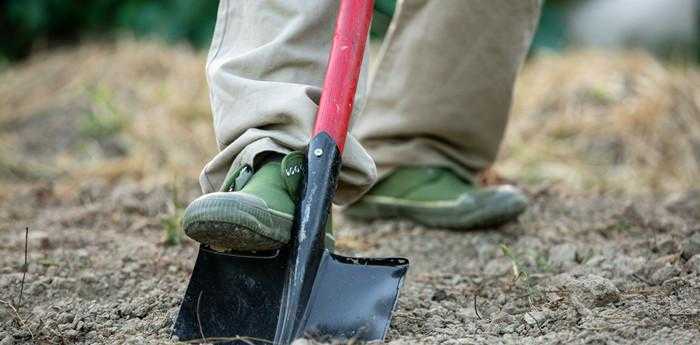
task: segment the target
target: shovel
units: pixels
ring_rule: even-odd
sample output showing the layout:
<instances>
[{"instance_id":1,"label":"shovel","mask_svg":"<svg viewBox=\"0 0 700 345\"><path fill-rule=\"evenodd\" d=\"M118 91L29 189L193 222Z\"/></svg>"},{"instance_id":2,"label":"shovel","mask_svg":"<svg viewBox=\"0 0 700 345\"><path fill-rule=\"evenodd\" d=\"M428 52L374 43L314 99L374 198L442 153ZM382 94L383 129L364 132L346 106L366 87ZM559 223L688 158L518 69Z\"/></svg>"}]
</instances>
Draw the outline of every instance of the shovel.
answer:
<instances>
[{"instance_id":1,"label":"shovel","mask_svg":"<svg viewBox=\"0 0 700 345\"><path fill-rule=\"evenodd\" d=\"M341 160L373 8L373 0L341 0L332 46L313 136L307 150L306 168L290 244L277 251L251 253L215 252L202 244L174 328L174 334L181 340L196 342L227 342L231 344L288 344L301 337L323 340L338 339L368 341L384 340L409 262L402 258L358 258L341 256L331 252L325 245L325 227L336 188Z\"/></svg>"}]
</instances>

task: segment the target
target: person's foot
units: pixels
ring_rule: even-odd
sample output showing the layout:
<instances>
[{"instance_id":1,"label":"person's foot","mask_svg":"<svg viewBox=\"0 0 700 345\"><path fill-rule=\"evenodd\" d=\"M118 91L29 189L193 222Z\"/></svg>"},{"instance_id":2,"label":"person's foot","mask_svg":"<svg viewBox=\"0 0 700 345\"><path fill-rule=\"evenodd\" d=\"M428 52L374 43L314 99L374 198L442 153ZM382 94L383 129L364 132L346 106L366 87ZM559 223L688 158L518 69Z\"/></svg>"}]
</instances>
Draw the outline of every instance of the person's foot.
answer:
<instances>
[{"instance_id":1,"label":"person's foot","mask_svg":"<svg viewBox=\"0 0 700 345\"><path fill-rule=\"evenodd\" d=\"M193 201L186 209L183 218L183 229L190 238L218 250L257 251L276 249L289 242L297 195L297 188L302 177L304 158L301 153L293 153L281 158L273 159L261 165L254 173L247 166L229 173L224 183L223 192L206 194Z\"/></svg>"},{"instance_id":2,"label":"person's foot","mask_svg":"<svg viewBox=\"0 0 700 345\"><path fill-rule=\"evenodd\" d=\"M419 167L404 167L397 170L381 181L357 202L348 207L345 212L348 216L367 220L393 218L405 218L426 226L465 229L497 225L514 219L526 209L528 199L520 190L513 186L507 185L492 187L478 187L462 179L450 170L445 168Z\"/></svg>"}]
</instances>

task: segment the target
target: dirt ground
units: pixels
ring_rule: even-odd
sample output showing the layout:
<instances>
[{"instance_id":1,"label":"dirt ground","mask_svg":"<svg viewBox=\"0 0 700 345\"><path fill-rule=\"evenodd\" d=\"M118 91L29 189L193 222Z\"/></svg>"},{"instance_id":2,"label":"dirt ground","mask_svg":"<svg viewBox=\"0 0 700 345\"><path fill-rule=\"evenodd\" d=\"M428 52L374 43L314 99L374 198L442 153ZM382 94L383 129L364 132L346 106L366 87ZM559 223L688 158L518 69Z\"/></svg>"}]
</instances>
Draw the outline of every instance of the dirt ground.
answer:
<instances>
[{"instance_id":1,"label":"dirt ground","mask_svg":"<svg viewBox=\"0 0 700 345\"><path fill-rule=\"evenodd\" d=\"M532 205L518 222L503 227L463 233L423 228L406 222L355 223L342 219L338 222L340 251L357 255L408 257L412 263L388 337L389 344L460 344L483 343L542 344L564 343L597 344L694 344L700 339L700 229L692 214L684 214L683 207L697 215L697 192L694 205L682 198L670 203L675 215L656 200L628 200L597 195L571 195L553 188L531 189ZM32 225L29 234L29 264L21 307L16 311L7 305L2 311L2 344L31 343L166 343L193 263L196 246L187 240L178 246L163 246L159 214L167 212L171 192L164 186L146 189L136 184L111 188L86 182L77 198L62 199L48 186L28 188L2 209L2 217L25 219ZM4 302L17 306L22 274L24 231L20 227L2 233L2 267L0 284Z\"/></svg>"},{"instance_id":2,"label":"dirt ground","mask_svg":"<svg viewBox=\"0 0 700 345\"><path fill-rule=\"evenodd\" d=\"M700 116L700 96L697 70L667 67L646 56L569 55L562 57L542 57L529 62L519 83L512 125L497 170L519 183L528 193L532 204L519 220L496 229L461 232L425 228L403 221L360 223L345 219L339 211L335 218L339 252L365 256L406 256L411 265L387 339L388 344L691 344L700 343L700 192L697 188ZM160 45L125 42L112 47L94 46L54 53L0 72L0 308L0 344L172 344L171 328L197 252L195 244L183 237L177 224L183 207L200 193L196 181L197 171L214 150L201 71L202 55L183 48L164 48ZM608 128L603 142L587 116L595 117ZM24 275L25 227L29 227L27 271ZM577 65L583 60L596 62L577 72L564 67ZM614 133L609 129L621 120L626 132ZM548 94L541 90L557 80L560 87ZM686 129L673 136L667 122ZM552 113L561 113L563 120L553 124ZM613 81L606 78L610 69L618 72ZM644 118L630 117L643 108ZM569 77L557 77L565 69Z\"/></svg>"}]
</instances>

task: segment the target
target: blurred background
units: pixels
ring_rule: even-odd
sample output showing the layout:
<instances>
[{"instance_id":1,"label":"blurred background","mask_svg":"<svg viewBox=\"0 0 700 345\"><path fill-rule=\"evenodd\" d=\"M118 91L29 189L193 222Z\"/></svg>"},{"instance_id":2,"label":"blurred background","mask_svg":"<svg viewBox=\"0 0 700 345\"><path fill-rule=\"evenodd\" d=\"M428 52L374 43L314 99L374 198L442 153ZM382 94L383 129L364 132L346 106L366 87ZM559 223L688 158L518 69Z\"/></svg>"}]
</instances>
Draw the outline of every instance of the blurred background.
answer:
<instances>
[{"instance_id":1,"label":"blurred background","mask_svg":"<svg viewBox=\"0 0 700 345\"><path fill-rule=\"evenodd\" d=\"M0 6L0 56L5 63L22 59L35 52L87 41L112 40L125 35L138 38L158 38L170 43L185 42L197 49L207 48L210 40L216 16L218 1L172 0L4 0ZM533 46L534 51L543 49L557 51L573 47L634 48L648 49L661 56L699 58L698 0L675 0L671 2L660 0L546 0L539 30ZM375 38L381 38L388 27L397 0L377 0L372 33Z\"/></svg>"},{"instance_id":2,"label":"blurred background","mask_svg":"<svg viewBox=\"0 0 700 345\"><path fill-rule=\"evenodd\" d=\"M176 195L171 209L176 213L197 192L196 179L202 166L215 150L204 72L205 54L213 29L218 1L186 0L7 0L0 2L0 196L0 201L9 199L17 188L48 188L57 193L73 195L92 186L116 186L130 181L141 188L165 184ZM699 36L700 0L548 0L545 5L532 50L518 82L509 133L492 176L503 176L528 186L559 184L573 191L615 193L627 195L669 195L696 187L700 169L700 51ZM386 30L394 10L395 0L378 0L372 34L376 46Z\"/></svg>"}]
</instances>

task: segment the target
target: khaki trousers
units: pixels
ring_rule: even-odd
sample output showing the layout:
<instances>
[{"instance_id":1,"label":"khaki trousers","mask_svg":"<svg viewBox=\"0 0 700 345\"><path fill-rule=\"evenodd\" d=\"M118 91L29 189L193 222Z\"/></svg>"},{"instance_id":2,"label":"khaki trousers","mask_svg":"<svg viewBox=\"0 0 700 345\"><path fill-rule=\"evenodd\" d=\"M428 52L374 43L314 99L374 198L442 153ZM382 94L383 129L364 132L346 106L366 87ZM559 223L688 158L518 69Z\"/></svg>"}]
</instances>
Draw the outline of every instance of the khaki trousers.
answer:
<instances>
[{"instance_id":1,"label":"khaki trousers","mask_svg":"<svg viewBox=\"0 0 700 345\"><path fill-rule=\"evenodd\" d=\"M346 203L357 199L379 179L400 165L424 165L449 167L466 178L490 165L496 157L504 132L511 102L514 79L528 49L539 16L540 0L400 0L386 38L380 50L376 71L370 81L365 70L359 86L355 109L361 111L353 117L352 129L345 146L337 202ZM247 164L252 165L262 152L286 153L304 148L310 139L327 61L338 4L338 0L221 0L212 44L207 60L207 71L216 137L220 152L204 167L200 180L203 191L209 193L219 189L228 170Z\"/></svg>"}]
</instances>

